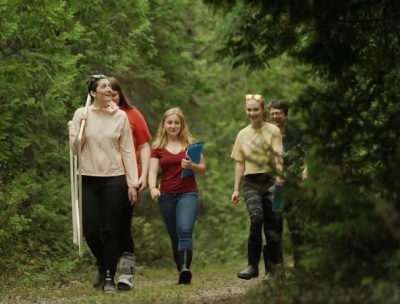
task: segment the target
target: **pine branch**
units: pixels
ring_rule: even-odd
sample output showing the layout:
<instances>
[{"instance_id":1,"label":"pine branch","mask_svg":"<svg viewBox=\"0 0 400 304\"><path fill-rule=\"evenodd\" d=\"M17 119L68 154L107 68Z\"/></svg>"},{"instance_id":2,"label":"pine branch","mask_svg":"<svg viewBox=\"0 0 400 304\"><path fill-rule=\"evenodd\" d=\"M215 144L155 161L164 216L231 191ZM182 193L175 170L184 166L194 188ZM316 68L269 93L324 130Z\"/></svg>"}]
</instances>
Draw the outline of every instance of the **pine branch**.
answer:
<instances>
[{"instance_id":1,"label":"pine branch","mask_svg":"<svg viewBox=\"0 0 400 304\"><path fill-rule=\"evenodd\" d=\"M37 33L31 38L23 45L18 48L13 52L7 54L3 56L0 60L2 60L9 56L13 55L17 53L21 50L23 49L31 42L41 33L43 26L43 21L40 25L40 27Z\"/></svg>"}]
</instances>

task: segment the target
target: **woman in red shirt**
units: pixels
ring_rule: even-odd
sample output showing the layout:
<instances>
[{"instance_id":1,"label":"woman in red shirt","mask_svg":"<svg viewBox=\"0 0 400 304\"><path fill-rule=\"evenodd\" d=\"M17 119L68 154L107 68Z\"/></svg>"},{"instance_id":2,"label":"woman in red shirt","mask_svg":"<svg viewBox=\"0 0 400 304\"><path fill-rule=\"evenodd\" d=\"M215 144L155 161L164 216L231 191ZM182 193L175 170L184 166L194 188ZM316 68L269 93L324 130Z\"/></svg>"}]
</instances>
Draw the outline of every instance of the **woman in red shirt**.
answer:
<instances>
[{"instance_id":1,"label":"woman in red shirt","mask_svg":"<svg viewBox=\"0 0 400 304\"><path fill-rule=\"evenodd\" d=\"M179 108L173 108L165 112L159 126L156 139L152 146L150 160L149 178L148 180L152 199L159 201L159 208L170 237L174 257L179 273L178 284L190 284L192 275L189 269L191 264L193 247L192 240L192 233L197 215L198 207L198 192L194 175L181 178L182 170L185 168L191 169L197 174L204 174L206 170L205 162L201 155L199 164L193 163L190 158L186 156L186 150L190 143L195 142L191 137L185 122L184 116ZM161 168L161 180L159 189L156 187L157 175L160 166Z\"/></svg>"},{"instance_id":2,"label":"woman in red shirt","mask_svg":"<svg viewBox=\"0 0 400 304\"><path fill-rule=\"evenodd\" d=\"M136 158L139 177L138 184L138 193L146 188L147 182L150 154L150 144L151 136L144 118L137 108L131 105L125 95L117 79L110 77L109 80L113 89L112 99L127 115L132 134ZM118 236L120 263L120 275L117 284L117 289L121 291L132 289L134 284L134 274L136 258L134 254L134 243L131 231L131 224L134 205L127 200L120 221Z\"/></svg>"}]
</instances>

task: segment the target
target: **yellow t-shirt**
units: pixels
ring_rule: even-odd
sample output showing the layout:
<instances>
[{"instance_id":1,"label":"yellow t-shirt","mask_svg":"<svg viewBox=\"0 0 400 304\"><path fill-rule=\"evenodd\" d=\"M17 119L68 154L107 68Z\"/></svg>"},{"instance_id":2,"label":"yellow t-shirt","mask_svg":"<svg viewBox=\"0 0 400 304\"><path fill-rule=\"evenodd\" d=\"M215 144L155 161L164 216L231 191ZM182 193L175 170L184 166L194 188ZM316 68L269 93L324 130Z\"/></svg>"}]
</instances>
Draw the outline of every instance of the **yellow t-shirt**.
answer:
<instances>
[{"instance_id":1,"label":"yellow t-shirt","mask_svg":"<svg viewBox=\"0 0 400 304\"><path fill-rule=\"evenodd\" d=\"M232 152L231 157L237 161L245 163L245 171L243 175L261 173L268 173L272 171L275 166L275 155L277 154L281 155L283 151L282 140L282 136L279 128L270 123L267 123L259 129L255 129L250 125L240 131L237 136Z\"/></svg>"}]
</instances>

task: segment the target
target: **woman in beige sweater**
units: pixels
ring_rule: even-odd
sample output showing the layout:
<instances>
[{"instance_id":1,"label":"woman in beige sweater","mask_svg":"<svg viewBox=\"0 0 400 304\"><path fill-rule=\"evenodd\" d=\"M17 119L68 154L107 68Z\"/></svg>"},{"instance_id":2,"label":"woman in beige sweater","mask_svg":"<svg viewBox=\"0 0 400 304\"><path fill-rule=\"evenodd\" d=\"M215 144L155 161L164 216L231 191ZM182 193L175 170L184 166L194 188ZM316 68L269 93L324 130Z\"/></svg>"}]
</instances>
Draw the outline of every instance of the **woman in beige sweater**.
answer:
<instances>
[{"instance_id":1,"label":"woman in beige sweater","mask_svg":"<svg viewBox=\"0 0 400 304\"><path fill-rule=\"evenodd\" d=\"M83 231L86 241L96 260L98 268L98 275L93 284L96 288L104 284L103 292L115 292L114 277L119 256L117 240L117 226L123 206L127 199L134 205L137 198L137 188L138 175L133 143L129 122L125 112L119 109L112 100L112 86L105 75L94 75L87 80L88 92L91 96L93 103L89 108L86 118L84 114L84 108L80 108L75 112L70 130L70 145L74 154L78 154L78 145L77 140L81 119L87 119L83 133L81 159L82 185L82 207Z\"/></svg>"}]
</instances>

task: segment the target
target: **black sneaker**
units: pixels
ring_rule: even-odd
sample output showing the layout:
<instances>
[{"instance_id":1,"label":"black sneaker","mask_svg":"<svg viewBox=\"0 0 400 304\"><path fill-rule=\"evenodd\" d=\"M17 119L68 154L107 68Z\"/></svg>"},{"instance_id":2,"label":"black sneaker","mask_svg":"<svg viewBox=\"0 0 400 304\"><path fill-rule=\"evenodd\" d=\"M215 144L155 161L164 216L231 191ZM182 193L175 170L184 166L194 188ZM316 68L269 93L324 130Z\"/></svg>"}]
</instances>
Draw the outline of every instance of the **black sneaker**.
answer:
<instances>
[{"instance_id":1,"label":"black sneaker","mask_svg":"<svg viewBox=\"0 0 400 304\"><path fill-rule=\"evenodd\" d=\"M241 279L250 280L251 278L258 277L259 273L258 268L254 267L250 265L248 265L247 268L239 272L237 276Z\"/></svg>"}]
</instances>

